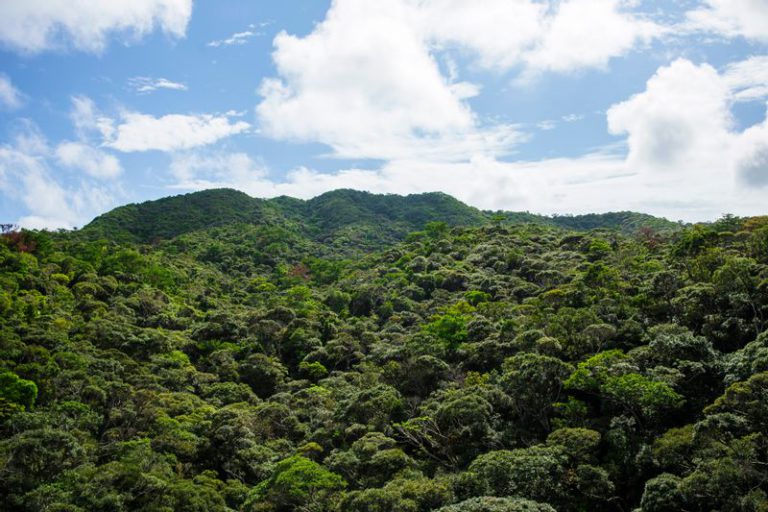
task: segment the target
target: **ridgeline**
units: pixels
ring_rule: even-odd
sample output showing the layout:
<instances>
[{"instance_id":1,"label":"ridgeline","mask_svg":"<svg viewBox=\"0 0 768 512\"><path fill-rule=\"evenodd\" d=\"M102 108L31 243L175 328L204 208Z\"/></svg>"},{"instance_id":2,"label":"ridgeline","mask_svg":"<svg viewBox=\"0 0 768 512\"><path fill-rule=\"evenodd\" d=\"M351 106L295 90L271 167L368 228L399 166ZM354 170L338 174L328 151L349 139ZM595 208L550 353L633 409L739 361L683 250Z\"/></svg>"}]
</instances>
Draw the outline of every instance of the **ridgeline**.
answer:
<instances>
[{"instance_id":1,"label":"ridgeline","mask_svg":"<svg viewBox=\"0 0 768 512\"><path fill-rule=\"evenodd\" d=\"M662 218L631 212L548 217L524 212L491 212L478 210L442 193L427 193L402 196L391 194L384 195L345 189L328 192L307 201L284 196L268 200L253 198L242 192L230 189L213 189L120 207L96 218L82 229L81 233L90 238L103 237L110 240L143 243L167 240L186 233L235 224L247 224L287 229L315 241L330 242L342 249L346 243L370 249L377 249L405 238L407 234L420 230L429 222L443 222L450 226L474 227L501 221L516 224L527 223L555 226L576 230L609 229L632 235L645 226L659 232L679 230L681 225Z\"/></svg>"}]
</instances>

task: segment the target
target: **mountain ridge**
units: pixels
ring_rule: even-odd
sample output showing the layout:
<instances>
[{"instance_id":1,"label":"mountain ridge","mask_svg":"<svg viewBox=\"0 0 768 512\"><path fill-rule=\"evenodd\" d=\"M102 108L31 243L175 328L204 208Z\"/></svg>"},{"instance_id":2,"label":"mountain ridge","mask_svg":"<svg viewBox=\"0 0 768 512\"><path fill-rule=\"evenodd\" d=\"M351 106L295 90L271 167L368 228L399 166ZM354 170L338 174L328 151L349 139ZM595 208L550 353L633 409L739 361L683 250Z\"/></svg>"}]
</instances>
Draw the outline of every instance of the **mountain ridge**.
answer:
<instances>
[{"instance_id":1,"label":"mountain ridge","mask_svg":"<svg viewBox=\"0 0 768 512\"><path fill-rule=\"evenodd\" d=\"M629 211L567 216L546 216L523 212L482 211L442 192L430 192L405 196L394 194L377 194L349 189L336 189L307 200L284 196L268 199L255 198L237 190L222 188L201 191L121 206L97 217L81 229L80 233L89 238L105 238L121 241L150 243L197 231L239 223L272 226L289 227L316 241L329 240L346 233L363 234L375 246L403 239L408 233L422 229L428 222L444 222L449 226L476 226L497 222L545 224L583 231L604 228L630 233L646 226L660 231L676 229L680 225L666 219Z\"/></svg>"}]
</instances>

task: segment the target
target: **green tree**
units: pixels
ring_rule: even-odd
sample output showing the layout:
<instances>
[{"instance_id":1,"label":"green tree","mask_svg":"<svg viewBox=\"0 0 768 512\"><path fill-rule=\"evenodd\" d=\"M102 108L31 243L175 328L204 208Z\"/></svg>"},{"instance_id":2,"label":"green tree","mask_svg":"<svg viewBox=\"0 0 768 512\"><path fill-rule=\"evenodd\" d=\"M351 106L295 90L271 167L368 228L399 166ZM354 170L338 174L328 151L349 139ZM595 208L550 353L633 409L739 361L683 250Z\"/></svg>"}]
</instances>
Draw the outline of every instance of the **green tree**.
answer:
<instances>
[{"instance_id":1,"label":"green tree","mask_svg":"<svg viewBox=\"0 0 768 512\"><path fill-rule=\"evenodd\" d=\"M20 378L19 376L9 371L0 372L0 400L28 409L33 406L37 397L38 391L36 384L32 381Z\"/></svg>"},{"instance_id":2,"label":"green tree","mask_svg":"<svg viewBox=\"0 0 768 512\"><path fill-rule=\"evenodd\" d=\"M302 456L297 455L281 461L276 465L272 476L254 488L249 494L243 509L247 511L265 510L288 511L300 509L311 510L332 510L338 492L346 487L346 483L341 476L329 471L319 464Z\"/></svg>"}]
</instances>

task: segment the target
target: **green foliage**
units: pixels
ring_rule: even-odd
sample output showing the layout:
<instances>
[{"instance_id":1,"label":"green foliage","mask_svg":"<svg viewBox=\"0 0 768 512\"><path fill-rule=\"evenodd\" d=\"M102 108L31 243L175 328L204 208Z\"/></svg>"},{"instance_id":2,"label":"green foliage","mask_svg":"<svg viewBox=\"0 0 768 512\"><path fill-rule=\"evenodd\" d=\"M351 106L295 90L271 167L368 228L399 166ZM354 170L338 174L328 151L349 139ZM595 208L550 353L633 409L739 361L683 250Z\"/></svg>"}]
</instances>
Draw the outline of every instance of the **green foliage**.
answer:
<instances>
[{"instance_id":1,"label":"green foliage","mask_svg":"<svg viewBox=\"0 0 768 512\"><path fill-rule=\"evenodd\" d=\"M630 360L621 350L610 350L598 354L579 364L576 369L565 382L566 388L577 389L583 391L597 391L610 379L612 373L624 371L620 368L625 365Z\"/></svg>"},{"instance_id":2,"label":"green foliage","mask_svg":"<svg viewBox=\"0 0 768 512\"><path fill-rule=\"evenodd\" d=\"M285 511L303 508L314 510L320 510L317 504L321 503L334 493L344 488L346 484L342 477L329 471L317 463L301 456L294 456L280 462L276 465L272 476L254 488L249 494L244 506L244 510L270 510Z\"/></svg>"},{"instance_id":3,"label":"green foliage","mask_svg":"<svg viewBox=\"0 0 768 512\"><path fill-rule=\"evenodd\" d=\"M562 446L568 456L579 462L589 462L595 460L599 452L598 448L600 443L601 437L600 433L596 431L584 428L561 428L554 431L547 437L546 444L550 446Z\"/></svg>"},{"instance_id":4,"label":"green foliage","mask_svg":"<svg viewBox=\"0 0 768 512\"><path fill-rule=\"evenodd\" d=\"M642 375L634 373L610 378L601 386L601 390L608 396L631 410L635 410L647 416L651 416L682 405L683 398L666 383L653 381Z\"/></svg>"},{"instance_id":5,"label":"green foliage","mask_svg":"<svg viewBox=\"0 0 768 512\"><path fill-rule=\"evenodd\" d=\"M35 383L31 381L19 378L19 376L9 371L0 373L0 400L26 408L31 408L34 404L38 393L38 389Z\"/></svg>"},{"instance_id":6,"label":"green foliage","mask_svg":"<svg viewBox=\"0 0 768 512\"><path fill-rule=\"evenodd\" d=\"M472 498L454 505L443 507L437 512L555 512L555 509L548 505L534 502L530 500L513 498L479 497L481 498Z\"/></svg>"},{"instance_id":7,"label":"green foliage","mask_svg":"<svg viewBox=\"0 0 768 512\"><path fill-rule=\"evenodd\" d=\"M556 447L552 448L536 448L489 452L479 457L469 466L468 471L476 476L483 494L495 496L518 496L544 502L558 502L563 498L566 459L562 450Z\"/></svg>"},{"instance_id":8,"label":"green foliage","mask_svg":"<svg viewBox=\"0 0 768 512\"><path fill-rule=\"evenodd\" d=\"M306 202L285 197L264 201L222 189L125 207L105 215L81 231L50 233L24 231L0 242L0 501L2 510L143 511L492 511L675 510L737 512L766 510L768 454L768 262L765 255L765 218L726 217L712 225L684 226L632 213L547 218L524 213L480 212L440 193L400 197L337 190Z\"/></svg>"},{"instance_id":9,"label":"green foliage","mask_svg":"<svg viewBox=\"0 0 768 512\"><path fill-rule=\"evenodd\" d=\"M432 335L445 345L448 349L453 351L457 349L459 345L467 341L468 335L468 324L471 319L471 313L475 310L470 304L464 301L461 301L456 304L446 308L442 314L434 315L429 323L424 326L425 332Z\"/></svg>"}]
</instances>

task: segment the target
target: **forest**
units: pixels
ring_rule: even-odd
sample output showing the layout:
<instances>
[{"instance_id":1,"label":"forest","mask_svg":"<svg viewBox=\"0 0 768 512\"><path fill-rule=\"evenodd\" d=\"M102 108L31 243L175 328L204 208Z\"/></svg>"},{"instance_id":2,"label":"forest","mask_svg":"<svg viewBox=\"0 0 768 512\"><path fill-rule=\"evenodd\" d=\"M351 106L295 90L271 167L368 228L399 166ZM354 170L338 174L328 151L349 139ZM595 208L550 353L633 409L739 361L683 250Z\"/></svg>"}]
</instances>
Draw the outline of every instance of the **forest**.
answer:
<instances>
[{"instance_id":1,"label":"forest","mask_svg":"<svg viewBox=\"0 0 768 512\"><path fill-rule=\"evenodd\" d=\"M264 201L224 188L121 207L74 231L7 230L0 240L0 510L23 512L237 512L587 512L751 512L768 511L768 217L723 217L712 223L686 224L635 213L553 217L477 210L443 194L395 196L340 190L306 201L284 197Z\"/></svg>"}]
</instances>

